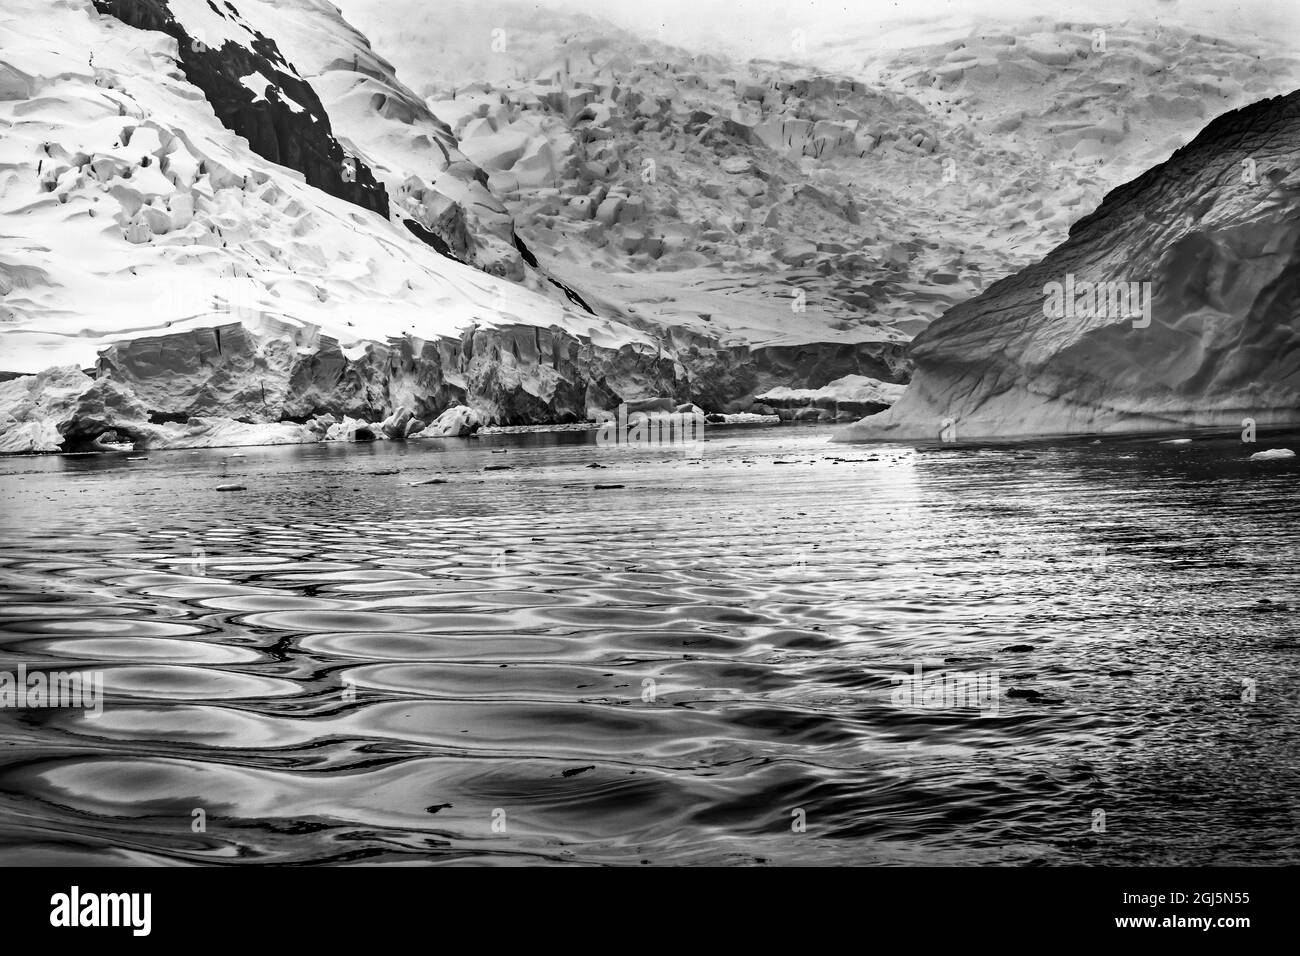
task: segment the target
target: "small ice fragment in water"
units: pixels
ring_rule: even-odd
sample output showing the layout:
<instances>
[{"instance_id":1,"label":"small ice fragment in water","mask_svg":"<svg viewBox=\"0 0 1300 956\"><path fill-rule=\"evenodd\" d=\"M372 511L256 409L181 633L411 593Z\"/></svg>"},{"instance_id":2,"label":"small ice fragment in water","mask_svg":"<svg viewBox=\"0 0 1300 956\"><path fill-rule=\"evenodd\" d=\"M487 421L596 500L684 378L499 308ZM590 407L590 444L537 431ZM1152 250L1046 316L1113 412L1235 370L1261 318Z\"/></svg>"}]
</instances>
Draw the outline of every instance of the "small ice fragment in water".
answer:
<instances>
[{"instance_id":1,"label":"small ice fragment in water","mask_svg":"<svg viewBox=\"0 0 1300 956\"><path fill-rule=\"evenodd\" d=\"M1278 448L1253 453L1250 457L1250 460L1255 461L1272 460L1290 458L1295 457L1295 453L1292 449Z\"/></svg>"}]
</instances>

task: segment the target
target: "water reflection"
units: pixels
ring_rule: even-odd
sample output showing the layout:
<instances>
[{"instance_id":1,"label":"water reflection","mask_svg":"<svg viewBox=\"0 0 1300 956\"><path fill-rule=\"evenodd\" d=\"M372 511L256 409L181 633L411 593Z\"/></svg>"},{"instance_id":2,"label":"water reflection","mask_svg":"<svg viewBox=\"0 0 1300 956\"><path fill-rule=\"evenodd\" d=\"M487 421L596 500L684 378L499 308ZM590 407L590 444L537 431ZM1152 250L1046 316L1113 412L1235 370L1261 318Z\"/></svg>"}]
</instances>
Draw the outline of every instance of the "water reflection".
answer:
<instances>
[{"instance_id":1,"label":"water reflection","mask_svg":"<svg viewBox=\"0 0 1300 956\"><path fill-rule=\"evenodd\" d=\"M103 715L66 708L1 708L0 843L6 860L243 862L360 861L827 862L1296 863L1297 733L1300 465L1247 462L1250 446L1208 439L1176 447L1142 439L984 448L828 446L820 429L711 430L708 442L671 449L598 449L585 434L494 436L474 441L160 452L135 463L113 456L1 460L0 669L96 670L104 675ZM922 665L926 672L999 676L997 713L895 705L896 679Z\"/></svg>"}]
</instances>

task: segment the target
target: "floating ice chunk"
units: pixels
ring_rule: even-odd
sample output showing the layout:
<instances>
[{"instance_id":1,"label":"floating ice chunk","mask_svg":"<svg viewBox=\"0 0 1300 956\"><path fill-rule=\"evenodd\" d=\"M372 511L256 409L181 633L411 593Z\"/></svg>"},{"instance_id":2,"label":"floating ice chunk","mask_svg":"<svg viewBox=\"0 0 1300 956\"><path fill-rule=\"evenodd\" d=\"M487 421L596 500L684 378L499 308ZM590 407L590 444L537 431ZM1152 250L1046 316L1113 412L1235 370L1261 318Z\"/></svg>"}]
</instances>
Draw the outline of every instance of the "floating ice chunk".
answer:
<instances>
[{"instance_id":1,"label":"floating ice chunk","mask_svg":"<svg viewBox=\"0 0 1300 956\"><path fill-rule=\"evenodd\" d=\"M1274 460L1292 458L1297 454L1293 450L1284 448L1276 448L1254 453L1250 456L1250 460L1255 461Z\"/></svg>"}]
</instances>

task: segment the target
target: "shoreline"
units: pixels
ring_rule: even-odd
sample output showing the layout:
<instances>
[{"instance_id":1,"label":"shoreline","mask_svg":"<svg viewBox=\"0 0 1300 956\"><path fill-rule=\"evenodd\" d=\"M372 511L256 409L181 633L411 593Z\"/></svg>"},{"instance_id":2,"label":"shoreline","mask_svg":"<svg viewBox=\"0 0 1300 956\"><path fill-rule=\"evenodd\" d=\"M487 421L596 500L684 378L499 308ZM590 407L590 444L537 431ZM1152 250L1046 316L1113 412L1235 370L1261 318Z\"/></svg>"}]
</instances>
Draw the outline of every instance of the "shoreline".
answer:
<instances>
[{"instance_id":1,"label":"shoreline","mask_svg":"<svg viewBox=\"0 0 1300 956\"><path fill-rule=\"evenodd\" d=\"M189 445L179 444L163 447L65 451L34 451L0 452L0 458L140 456L163 452L316 445L341 445L408 444L435 441L471 441L483 436L581 432L595 432L601 427L599 422L496 426L485 426L467 436L425 436L391 439L379 433L372 439L360 441L322 438L302 441L293 440ZM707 423L710 429L725 428L762 428L786 425L808 425L825 424L782 421L776 416L751 416L746 413L728 416L737 420Z\"/></svg>"},{"instance_id":2,"label":"shoreline","mask_svg":"<svg viewBox=\"0 0 1300 956\"><path fill-rule=\"evenodd\" d=\"M908 446L925 450L948 449L978 450L1039 445L1103 444L1108 445L1162 443L1181 445L1194 442L1235 441L1243 445L1254 445L1259 451L1276 442L1300 443L1300 422L1264 430L1255 442L1240 442L1240 430L1204 427L1164 431L1089 433L1063 433L1026 436L984 437L945 442L937 438L878 438L842 440L836 434L847 426L839 426L826 436L826 443L863 446ZM322 438L314 441L277 441L215 445L180 445L148 449L0 452L0 459L31 458L93 458L113 456L147 456L164 452L317 445L380 445L454 441L468 442L483 437L594 432L600 427L600 422L499 426L487 426L468 436L427 436L396 439L379 437L364 442ZM806 428L828 428L825 422L782 421L771 415L770 420L709 423L709 429Z\"/></svg>"}]
</instances>

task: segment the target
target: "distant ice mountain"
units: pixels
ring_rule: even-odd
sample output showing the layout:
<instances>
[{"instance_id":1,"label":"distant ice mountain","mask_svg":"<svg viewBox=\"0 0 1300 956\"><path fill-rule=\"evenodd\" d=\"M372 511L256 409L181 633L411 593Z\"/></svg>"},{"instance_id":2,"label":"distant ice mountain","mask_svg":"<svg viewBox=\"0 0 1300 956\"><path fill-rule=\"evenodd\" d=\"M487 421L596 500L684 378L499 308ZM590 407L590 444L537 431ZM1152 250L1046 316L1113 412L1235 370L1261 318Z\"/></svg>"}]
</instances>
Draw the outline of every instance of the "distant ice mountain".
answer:
<instances>
[{"instance_id":1,"label":"distant ice mountain","mask_svg":"<svg viewBox=\"0 0 1300 956\"><path fill-rule=\"evenodd\" d=\"M841 440L907 439L940 441L1073 434L1180 431L1198 427L1233 429L1300 424L1300 96L1300 90L1222 115L1169 160L1110 193L1099 209L1075 225L1068 239L1040 261L950 311L915 339L912 349L916 373L898 404L845 429Z\"/></svg>"},{"instance_id":2,"label":"distant ice mountain","mask_svg":"<svg viewBox=\"0 0 1300 956\"><path fill-rule=\"evenodd\" d=\"M902 49L865 34L819 35L792 9L781 21L796 40L783 58L743 61L679 48L620 30L600 20L503 0L343 0L344 8L454 131L463 150L483 168L537 255L610 310L632 319L754 343L786 337L833 342L890 330L910 337L946 310L1048 251L1110 189L1165 158L1217 114L1300 85L1295 52L1273 42L1230 42L1154 22L1059 22L1033 17L989 26L936 17L937 34L918 25L893 39ZM798 296L803 312L776 308ZM763 25L737 23L740 33Z\"/></svg>"}]
</instances>

